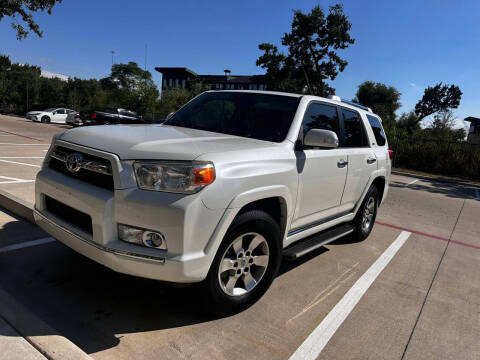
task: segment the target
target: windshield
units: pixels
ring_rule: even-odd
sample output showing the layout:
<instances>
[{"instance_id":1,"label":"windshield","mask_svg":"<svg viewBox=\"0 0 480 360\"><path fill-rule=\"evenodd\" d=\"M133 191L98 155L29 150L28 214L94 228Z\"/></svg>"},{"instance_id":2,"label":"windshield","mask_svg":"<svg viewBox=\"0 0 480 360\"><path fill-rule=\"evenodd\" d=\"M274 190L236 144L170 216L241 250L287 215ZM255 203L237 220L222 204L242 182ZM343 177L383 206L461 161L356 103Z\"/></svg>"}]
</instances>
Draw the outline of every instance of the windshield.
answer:
<instances>
[{"instance_id":1,"label":"windshield","mask_svg":"<svg viewBox=\"0 0 480 360\"><path fill-rule=\"evenodd\" d=\"M299 102L299 98L288 96L240 92L209 92L197 97L178 111L168 120L163 124L209 131L275 142L280 142L284 140L290 127Z\"/></svg>"},{"instance_id":2,"label":"windshield","mask_svg":"<svg viewBox=\"0 0 480 360\"><path fill-rule=\"evenodd\" d=\"M55 108L49 108L43 111L46 112L52 112L57 109Z\"/></svg>"}]
</instances>

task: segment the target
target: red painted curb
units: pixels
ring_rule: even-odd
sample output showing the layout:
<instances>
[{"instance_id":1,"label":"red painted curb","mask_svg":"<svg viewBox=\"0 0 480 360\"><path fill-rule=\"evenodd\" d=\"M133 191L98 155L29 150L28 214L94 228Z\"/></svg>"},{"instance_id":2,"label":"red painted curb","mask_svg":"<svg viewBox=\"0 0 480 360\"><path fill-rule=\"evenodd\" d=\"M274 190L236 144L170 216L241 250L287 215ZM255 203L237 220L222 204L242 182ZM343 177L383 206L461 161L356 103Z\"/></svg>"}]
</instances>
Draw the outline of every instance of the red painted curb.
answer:
<instances>
[{"instance_id":1,"label":"red painted curb","mask_svg":"<svg viewBox=\"0 0 480 360\"><path fill-rule=\"evenodd\" d=\"M422 232L390 224L377 221L376 222L377 224L399 230L406 231L422 236L428 237L434 239L443 241L447 242L449 241L453 243L467 247L476 249L480 250L480 246L478 246L466 243L459 241L453 240L435 235Z\"/></svg>"},{"instance_id":2,"label":"red painted curb","mask_svg":"<svg viewBox=\"0 0 480 360\"><path fill-rule=\"evenodd\" d=\"M17 136L33 140L41 142L44 140L41 140L27 136L11 132L3 130L0 130L0 132L6 133L8 134Z\"/></svg>"}]
</instances>

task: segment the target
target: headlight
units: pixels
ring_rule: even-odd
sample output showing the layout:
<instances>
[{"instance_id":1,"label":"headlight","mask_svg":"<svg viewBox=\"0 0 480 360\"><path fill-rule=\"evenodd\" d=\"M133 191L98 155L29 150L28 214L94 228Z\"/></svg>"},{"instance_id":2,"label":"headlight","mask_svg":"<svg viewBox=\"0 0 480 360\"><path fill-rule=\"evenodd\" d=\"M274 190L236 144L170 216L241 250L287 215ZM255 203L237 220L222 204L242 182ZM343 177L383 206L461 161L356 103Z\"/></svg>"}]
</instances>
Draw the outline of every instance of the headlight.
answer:
<instances>
[{"instance_id":1,"label":"headlight","mask_svg":"<svg viewBox=\"0 0 480 360\"><path fill-rule=\"evenodd\" d=\"M168 162L142 161L133 163L137 184L140 189L166 192L192 194L199 191L207 185L213 182L215 178L215 170L212 163L192 162Z\"/></svg>"}]
</instances>

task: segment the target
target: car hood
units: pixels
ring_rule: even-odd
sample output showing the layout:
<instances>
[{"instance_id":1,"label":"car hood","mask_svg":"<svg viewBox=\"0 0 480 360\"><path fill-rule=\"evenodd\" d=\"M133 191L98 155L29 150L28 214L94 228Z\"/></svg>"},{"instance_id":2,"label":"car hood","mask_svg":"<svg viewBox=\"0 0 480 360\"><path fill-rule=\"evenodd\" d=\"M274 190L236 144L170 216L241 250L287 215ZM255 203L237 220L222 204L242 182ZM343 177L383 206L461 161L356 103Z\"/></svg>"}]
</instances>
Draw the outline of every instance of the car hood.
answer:
<instances>
[{"instance_id":1,"label":"car hood","mask_svg":"<svg viewBox=\"0 0 480 360\"><path fill-rule=\"evenodd\" d=\"M143 159L172 160L193 160L203 154L210 153L220 153L239 150L253 150L273 146L270 142L211 132L186 128L163 125L108 125L104 126L91 126L67 130L58 139L65 141L115 154L124 160Z\"/></svg>"}]
</instances>

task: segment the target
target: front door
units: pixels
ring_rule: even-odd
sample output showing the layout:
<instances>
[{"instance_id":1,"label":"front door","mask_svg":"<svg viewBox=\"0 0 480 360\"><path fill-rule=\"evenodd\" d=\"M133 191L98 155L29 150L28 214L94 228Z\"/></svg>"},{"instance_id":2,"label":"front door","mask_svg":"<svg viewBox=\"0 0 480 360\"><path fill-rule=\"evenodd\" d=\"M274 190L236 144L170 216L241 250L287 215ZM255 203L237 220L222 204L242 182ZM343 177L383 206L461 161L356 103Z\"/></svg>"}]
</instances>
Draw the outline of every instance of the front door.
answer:
<instances>
[{"instance_id":1,"label":"front door","mask_svg":"<svg viewBox=\"0 0 480 360\"><path fill-rule=\"evenodd\" d=\"M340 213L340 205L346 179L348 167L347 151L340 148L332 149L308 148L296 152L299 175L299 187L294 218L292 222L291 229L301 228ZM305 135L309 129L322 129L334 131L340 139L340 131L338 111L336 106L313 101L308 107L303 121L301 137Z\"/></svg>"}]
</instances>

